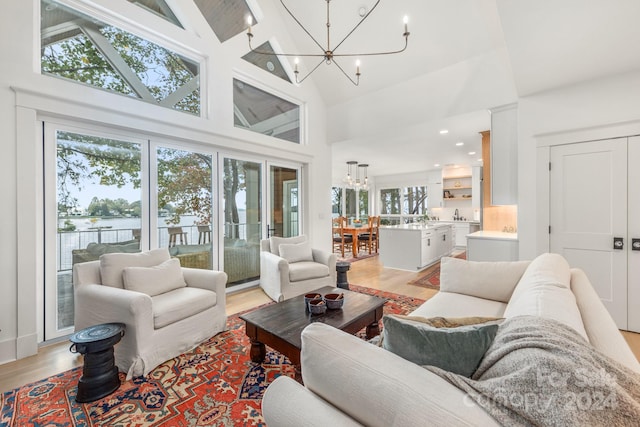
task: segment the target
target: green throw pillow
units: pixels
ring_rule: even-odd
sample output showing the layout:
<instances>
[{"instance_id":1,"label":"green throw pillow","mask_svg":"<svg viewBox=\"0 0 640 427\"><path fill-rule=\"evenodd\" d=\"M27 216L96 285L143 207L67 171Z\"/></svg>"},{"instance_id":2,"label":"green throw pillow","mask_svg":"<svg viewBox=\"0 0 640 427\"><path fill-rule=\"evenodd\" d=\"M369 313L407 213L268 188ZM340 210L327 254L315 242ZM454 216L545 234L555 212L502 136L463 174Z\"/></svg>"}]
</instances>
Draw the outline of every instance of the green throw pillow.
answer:
<instances>
[{"instance_id":1,"label":"green throw pillow","mask_svg":"<svg viewBox=\"0 0 640 427\"><path fill-rule=\"evenodd\" d=\"M489 319L483 323L454 327L436 327L432 326L422 318L413 320L408 316L385 315L383 319L383 328L382 347L407 360L422 366L427 365L439 367L444 370L469 377L474 373L494 339L499 326L495 319Z\"/></svg>"}]
</instances>

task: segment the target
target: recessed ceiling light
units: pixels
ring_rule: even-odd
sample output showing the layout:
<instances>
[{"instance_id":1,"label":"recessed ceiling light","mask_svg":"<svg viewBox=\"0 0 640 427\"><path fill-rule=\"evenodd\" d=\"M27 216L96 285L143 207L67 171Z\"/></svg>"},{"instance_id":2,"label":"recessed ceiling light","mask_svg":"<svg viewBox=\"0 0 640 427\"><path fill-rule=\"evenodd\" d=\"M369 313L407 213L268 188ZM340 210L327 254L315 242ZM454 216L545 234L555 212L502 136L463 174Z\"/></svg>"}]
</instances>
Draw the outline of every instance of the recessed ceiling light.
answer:
<instances>
[{"instance_id":1,"label":"recessed ceiling light","mask_svg":"<svg viewBox=\"0 0 640 427\"><path fill-rule=\"evenodd\" d=\"M440 167L440 165L441 164L438 163L434 164L434 167Z\"/></svg>"},{"instance_id":2,"label":"recessed ceiling light","mask_svg":"<svg viewBox=\"0 0 640 427\"><path fill-rule=\"evenodd\" d=\"M445 129L441 130L438 132L441 134L447 134L449 131Z\"/></svg>"},{"instance_id":3,"label":"recessed ceiling light","mask_svg":"<svg viewBox=\"0 0 640 427\"><path fill-rule=\"evenodd\" d=\"M482 162L483 160L484 159L481 158L477 159L477 161Z\"/></svg>"},{"instance_id":4,"label":"recessed ceiling light","mask_svg":"<svg viewBox=\"0 0 640 427\"><path fill-rule=\"evenodd\" d=\"M477 153L474 151L472 151L467 154L471 155L475 155Z\"/></svg>"},{"instance_id":5,"label":"recessed ceiling light","mask_svg":"<svg viewBox=\"0 0 640 427\"><path fill-rule=\"evenodd\" d=\"M275 66L272 61L268 61L266 64L267 69L271 72L273 72L275 70Z\"/></svg>"},{"instance_id":6,"label":"recessed ceiling light","mask_svg":"<svg viewBox=\"0 0 640 427\"><path fill-rule=\"evenodd\" d=\"M458 142L457 141L456 146L463 146L464 144L464 142Z\"/></svg>"}]
</instances>

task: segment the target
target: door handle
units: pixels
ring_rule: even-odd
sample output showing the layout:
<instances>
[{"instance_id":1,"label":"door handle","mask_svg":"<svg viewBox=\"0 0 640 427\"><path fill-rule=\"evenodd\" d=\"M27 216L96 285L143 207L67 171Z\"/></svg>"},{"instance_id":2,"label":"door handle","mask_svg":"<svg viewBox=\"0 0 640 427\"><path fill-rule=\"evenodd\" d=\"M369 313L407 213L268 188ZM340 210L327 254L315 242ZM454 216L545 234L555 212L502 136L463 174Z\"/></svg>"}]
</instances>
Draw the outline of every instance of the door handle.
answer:
<instances>
[{"instance_id":1,"label":"door handle","mask_svg":"<svg viewBox=\"0 0 640 427\"><path fill-rule=\"evenodd\" d=\"M613 249L616 250L622 250L624 247L624 239L621 237L614 237L613 240Z\"/></svg>"},{"instance_id":2,"label":"door handle","mask_svg":"<svg viewBox=\"0 0 640 427\"><path fill-rule=\"evenodd\" d=\"M633 238L632 241L632 250L635 251L640 251L640 239L636 238Z\"/></svg>"}]
</instances>

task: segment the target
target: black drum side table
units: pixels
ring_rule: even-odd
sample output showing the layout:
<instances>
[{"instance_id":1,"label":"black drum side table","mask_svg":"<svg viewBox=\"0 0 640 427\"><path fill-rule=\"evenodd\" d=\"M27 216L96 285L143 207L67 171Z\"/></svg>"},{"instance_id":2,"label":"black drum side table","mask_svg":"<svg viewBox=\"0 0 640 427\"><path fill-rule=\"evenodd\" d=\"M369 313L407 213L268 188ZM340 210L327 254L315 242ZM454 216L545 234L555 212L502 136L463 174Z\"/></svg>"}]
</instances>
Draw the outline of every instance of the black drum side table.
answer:
<instances>
[{"instance_id":1,"label":"black drum side table","mask_svg":"<svg viewBox=\"0 0 640 427\"><path fill-rule=\"evenodd\" d=\"M79 380L76 401L80 403L91 402L102 398L112 393L119 388L120 384L118 369L115 365L114 347L121 339L125 331L125 323L108 323L91 326L75 333L69 339L73 343L70 348L71 352L83 354L84 358L83 374Z\"/></svg>"},{"instance_id":2,"label":"black drum side table","mask_svg":"<svg viewBox=\"0 0 640 427\"><path fill-rule=\"evenodd\" d=\"M347 272L350 268L350 262L337 262L336 265L337 276L336 279L337 280L336 287L349 290L349 285L347 276Z\"/></svg>"}]
</instances>

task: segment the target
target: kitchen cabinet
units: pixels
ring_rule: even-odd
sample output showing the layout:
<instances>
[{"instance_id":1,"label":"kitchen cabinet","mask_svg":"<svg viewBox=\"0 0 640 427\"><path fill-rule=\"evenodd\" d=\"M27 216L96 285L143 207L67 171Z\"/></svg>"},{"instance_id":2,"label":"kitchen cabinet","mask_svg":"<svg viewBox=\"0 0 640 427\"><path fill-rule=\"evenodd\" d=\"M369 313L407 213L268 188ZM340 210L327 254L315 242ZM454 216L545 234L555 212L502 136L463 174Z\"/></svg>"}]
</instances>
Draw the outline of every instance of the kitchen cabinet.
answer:
<instances>
[{"instance_id":1,"label":"kitchen cabinet","mask_svg":"<svg viewBox=\"0 0 640 427\"><path fill-rule=\"evenodd\" d=\"M469 234L470 228L470 224L467 222L461 222L459 223L454 223L453 228L454 226L454 231L455 237L453 238L455 247L467 247L467 237L465 237Z\"/></svg>"},{"instance_id":2,"label":"kitchen cabinet","mask_svg":"<svg viewBox=\"0 0 640 427\"><path fill-rule=\"evenodd\" d=\"M435 235L432 230L423 230L421 238L421 266L429 265L433 263L438 259L437 254L436 246Z\"/></svg>"},{"instance_id":3,"label":"kitchen cabinet","mask_svg":"<svg viewBox=\"0 0 640 427\"><path fill-rule=\"evenodd\" d=\"M381 242L379 252L380 260L385 267L414 271L419 271L438 261L441 257L450 255L453 249L452 236L452 226L448 224L420 225L407 224L394 226L382 226L379 231Z\"/></svg>"},{"instance_id":4,"label":"kitchen cabinet","mask_svg":"<svg viewBox=\"0 0 640 427\"><path fill-rule=\"evenodd\" d=\"M435 208L439 208L443 207L443 190L442 175L440 171L433 171L429 173L427 187L427 208L430 209Z\"/></svg>"},{"instance_id":5,"label":"kitchen cabinet","mask_svg":"<svg viewBox=\"0 0 640 427\"><path fill-rule=\"evenodd\" d=\"M437 224L447 224L451 225L452 229L452 233L451 240L453 247L462 248L466 248L467 244L467 235L473 232L479 231L479 222L457 221L439 221L435 222L429 222L430 225Z\"/></svg>"},{"instance_id":6,"label":"kitchen cabinet","mask_svg":"<svg viewBox=\"0 0 640 427\"><path fill-rule=\"evenodd\" d=\"M436 229L436 250L439 255L438 259L442 256L448 255L452 253L453 247L453 227L449 226L447 227L440 227Z\"/></svg>"}]
</instances>

